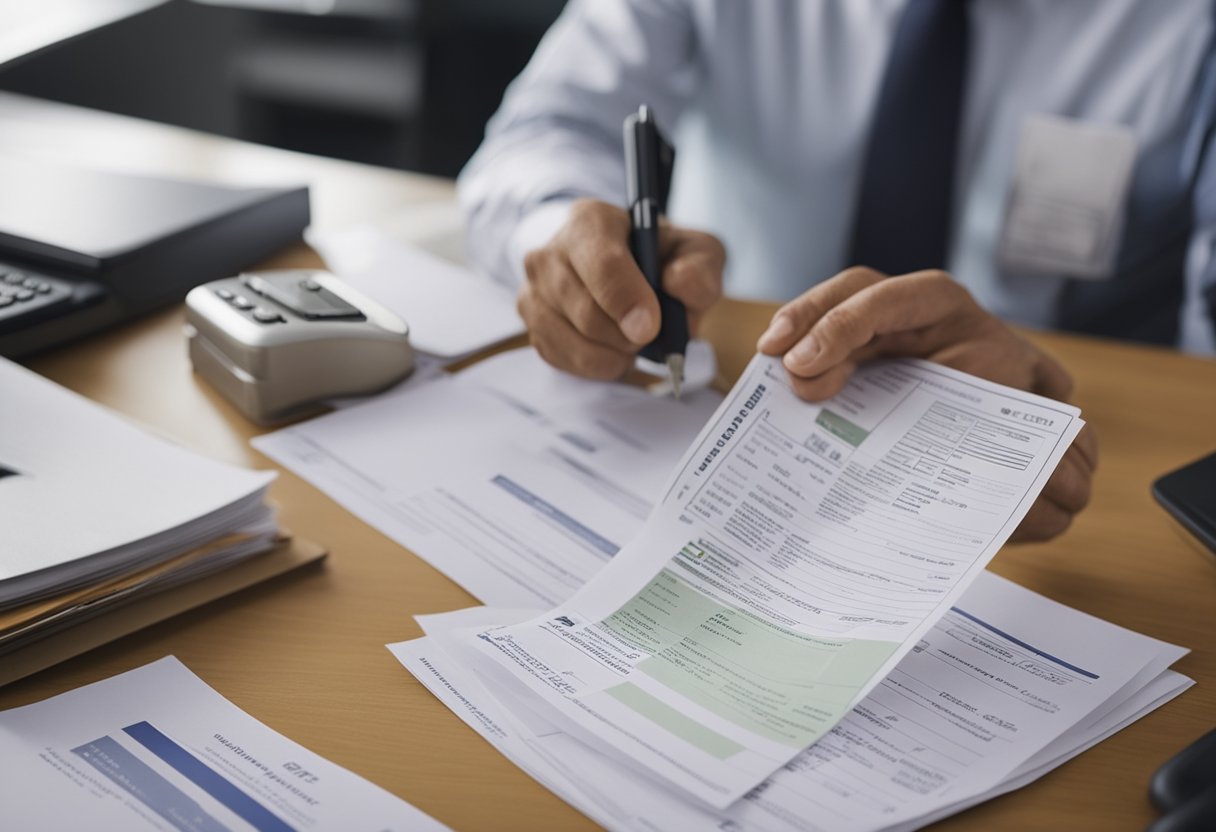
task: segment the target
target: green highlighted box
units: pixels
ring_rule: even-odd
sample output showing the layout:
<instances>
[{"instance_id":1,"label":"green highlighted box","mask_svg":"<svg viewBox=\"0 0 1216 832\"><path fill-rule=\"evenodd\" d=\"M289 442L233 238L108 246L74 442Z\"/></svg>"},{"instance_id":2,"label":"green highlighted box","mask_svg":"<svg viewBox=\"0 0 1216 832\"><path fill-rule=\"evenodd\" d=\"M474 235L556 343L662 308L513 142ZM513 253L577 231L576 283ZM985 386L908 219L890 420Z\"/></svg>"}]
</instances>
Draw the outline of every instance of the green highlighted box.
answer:
<instances>
[{"instance_id":1,"label":"green highlighted box","mask_svg":"<svg viewBox=\"0 0 1216 832\"><path fill-rule=\"evenodd\" d=\"M689 700L739 726L780 744L801 748L819 738L845 714L853 698L896 649L897 643L862 639L817 637L785 628L744 610L722 604L695 588L666 568L654 580L600 625L651 655L638 664L638 670ZM667 727L667 721L654 720Z\"/></svg>"},{"instance_id":2,"label":"green highlighted box","mask_svg":"<svg viewBox=\"0 0 1216 832\"><path fill-rule=\"evenodd\" d=\"M839 415L825 408L821 410L816 419L817 424L853 447L858 447L866 438L869 432Z\"/></svg>"},{"instance_id":3,"label":"green highlighted box","mask_svg":"<svg viewBox=\"0 0 1216 832\"><path fill-rule=\"evenodd\" d=\"M670 731L686 741L718 759L725 759L745 749L740 744L707 728L641 688L631 683L621 683L604 691L631 709Z\"/></svg>"}]
</instances>

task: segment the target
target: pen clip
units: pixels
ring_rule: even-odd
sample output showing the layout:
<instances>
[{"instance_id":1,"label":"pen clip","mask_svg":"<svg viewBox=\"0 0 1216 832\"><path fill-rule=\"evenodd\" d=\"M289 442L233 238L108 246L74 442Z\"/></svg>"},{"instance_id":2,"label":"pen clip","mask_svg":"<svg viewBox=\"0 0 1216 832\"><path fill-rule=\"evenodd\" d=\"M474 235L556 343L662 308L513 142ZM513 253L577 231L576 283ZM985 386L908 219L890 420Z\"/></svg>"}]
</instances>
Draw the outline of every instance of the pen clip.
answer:
<instances>
[{"instance_id":1,"label":"pen clip","mask_svg":"<svg viewBox=\"0 0 1216 832\"><path fill-rule=\"evenodd\" d=\"M660 213L666 214L674 167L675 150L659 128L648 105L641 105L636 113L628 115L624 123L624 135L627 193L627 205L631 208L641 200L651 199L656 202Z\"/></svg>"}]
</instances>

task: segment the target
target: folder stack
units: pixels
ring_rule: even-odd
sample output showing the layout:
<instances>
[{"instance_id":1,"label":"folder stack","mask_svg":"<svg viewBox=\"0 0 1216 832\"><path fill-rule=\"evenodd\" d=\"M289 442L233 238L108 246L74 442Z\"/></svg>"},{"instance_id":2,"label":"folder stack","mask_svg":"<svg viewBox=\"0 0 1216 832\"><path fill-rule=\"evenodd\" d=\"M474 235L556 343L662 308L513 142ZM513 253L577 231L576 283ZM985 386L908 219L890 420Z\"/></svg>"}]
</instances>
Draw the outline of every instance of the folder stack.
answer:
<instances>
[{"instance_id":1,"label":"folder stack","mask_svg":"<svg viewBox=\"0 0 1216 832\"><path fill-rule=\"evenodd\" d=\"M204 577L274 548L282 538L272 509L264 499L274 473L250 471L205 458L149 434L107 410L11 362L0 360L0 585L0 653L7 672L11 656L25 646L108 609Z\"/></svg>"}]
</instances>

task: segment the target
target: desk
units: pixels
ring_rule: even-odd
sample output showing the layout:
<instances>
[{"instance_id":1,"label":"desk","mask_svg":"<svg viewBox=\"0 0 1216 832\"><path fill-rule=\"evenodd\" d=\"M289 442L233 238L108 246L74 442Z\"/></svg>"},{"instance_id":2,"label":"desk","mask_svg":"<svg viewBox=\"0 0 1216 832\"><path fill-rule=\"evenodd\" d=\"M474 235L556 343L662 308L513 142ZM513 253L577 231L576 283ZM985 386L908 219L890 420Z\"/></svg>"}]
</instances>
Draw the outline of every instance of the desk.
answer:
<instances>
[{"instance_id":1,"label":"desk","mask_svg":"<svg viewBox=\"0 0 1216 832\"><path fill-rule=\"evenodd\" d=\"M468 607L474 599L424 562L356 519L293 474L284 472L271 491L288 528L331 549L327 565L280 578L131 636L0 690L0 708L23 705L172 653L240 707L298 742L372 780L458 830L590 830L592 824L507 762L426 692L382 646L420 634L410 615ZM1177 667L1200 682L1196 688L1034 785L943 822L937 829L1141 829L1152 819L1144 791L1154 766L1216 722L1216 569L1196 555L1150 500L1151 479L1216 447L1216 363L1163 351L1058 335L1034 334L1034 339L1060 357L1079 379L1077 399L1103 445L1093 503L1064 537L1049 544L1008 548L995 559L993 570L1061 602L1151 635L1195 648ZM37 144L41 153L97 165L232 178L239 170L259 181L301 178L311 181L318 222L331 225L391 212L450 212L450 183L255 147L127 119L0 95L0 151L20 140ZM214 457L248 466L273 467L247 444L259 432L190 371L181 330L183 311L177 307L29 362L34 370ZM705 324L727 378L739 373L772 309L767 305L730 301L715 309ZM316 256L301 244L267 265L316 265ZM103 140L92 149L77 147L82 129Z\"/></svg>"}]
</instances>

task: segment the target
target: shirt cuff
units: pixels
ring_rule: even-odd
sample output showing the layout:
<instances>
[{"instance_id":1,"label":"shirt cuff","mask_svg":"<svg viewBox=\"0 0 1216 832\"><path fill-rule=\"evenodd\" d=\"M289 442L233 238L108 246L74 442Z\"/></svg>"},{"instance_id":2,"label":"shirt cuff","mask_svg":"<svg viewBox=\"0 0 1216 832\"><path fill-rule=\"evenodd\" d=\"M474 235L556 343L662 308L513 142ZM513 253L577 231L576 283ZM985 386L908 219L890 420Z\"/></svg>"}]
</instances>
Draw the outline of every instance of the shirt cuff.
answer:
<instances>
[{"instance_id":1,"label":"shirt cuff","mask_svg":"<svg viewBox=\"0 0 1216 832\"><path fill-rule=\"evenodd\" d=\"M517 286L521 285L526 278L524 258L531 251L545 246L565 223L571 210L573 199L559 199L544 202L525 216L512 233L509 239L506 253L510 270Z\"/></svg>"}]
</instances>

